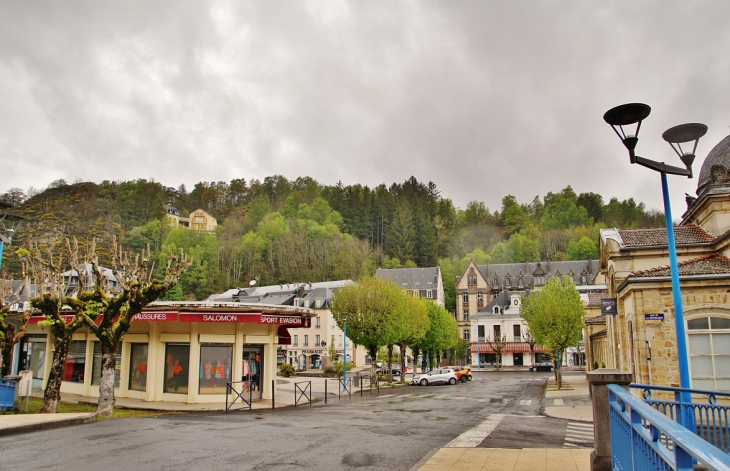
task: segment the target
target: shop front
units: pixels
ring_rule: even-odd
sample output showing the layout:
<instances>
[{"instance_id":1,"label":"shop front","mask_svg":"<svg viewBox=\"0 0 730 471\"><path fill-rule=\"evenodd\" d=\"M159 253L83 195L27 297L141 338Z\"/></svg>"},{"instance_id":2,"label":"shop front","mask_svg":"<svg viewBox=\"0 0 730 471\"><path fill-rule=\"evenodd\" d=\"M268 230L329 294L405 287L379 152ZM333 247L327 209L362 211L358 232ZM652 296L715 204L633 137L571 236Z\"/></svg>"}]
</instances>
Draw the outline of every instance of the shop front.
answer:
<instances>
[{"instance_id":1,"label":"shop front","mask_svg":"<svg viewBox=\"0 0 730 471\"><path fill-rule=\"evenodd\" d=\"M271 399L271 382L277 375L277 346L280 340L285 342L289 329L308 326L314 313L308 309L288 306L246 305L239 303L182 303L158 302L152 304L135 319L119 346L115 374L116 396L135 398L147 401L164 401L194 403L225 403L228 382L248 381L255 399ZM101 373L101 347L95 335L80 330L74 335L64 369L61 391L89 396L97 396ZM19 355L19 369L33 370L33 388L43 389L51 365L53 341L46 328L38 325L39 317L33 317Z\"/></svg>"}]
</instances>

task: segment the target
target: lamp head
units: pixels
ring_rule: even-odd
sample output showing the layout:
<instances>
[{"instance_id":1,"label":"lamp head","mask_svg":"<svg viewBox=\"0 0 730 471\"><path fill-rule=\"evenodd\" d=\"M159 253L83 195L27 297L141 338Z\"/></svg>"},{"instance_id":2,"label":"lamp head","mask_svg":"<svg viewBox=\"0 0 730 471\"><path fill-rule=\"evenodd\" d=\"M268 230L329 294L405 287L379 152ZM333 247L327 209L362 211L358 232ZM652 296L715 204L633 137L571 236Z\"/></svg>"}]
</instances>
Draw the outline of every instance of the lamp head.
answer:
<instances>
[{"instance_id":1,"label":"lamp head","mask_svg":"<svg viewBox=\"0 0 730 471\"><path fill-rule=\"evenodd\" d=\"M638 141L638 135L642 121L650 114L651 109L648 105L639 103L631 103L615 107L607 111L604 115L604 120L611 126L622 141L629 152L631 163L635 163L635 148Z\"/></svg>"},{"instance_id":2,"label":"lamp head","mask_svg":"<svg viewBox=\"0 0 730 471\"><path fill-rule=\"evenodd\" d=\"M672 148L677 154L690 172L689 178L692 178L691 170L691 166L695 158L695 154L699 139L706 134L708 129L706 125L699 123L689 123L672 127L664 132L662 136L665 141L669 143ZM688 144L687 147L692 147L691 151L687 149L682 149L682 144Z\"/></svg>"}]
</instances>

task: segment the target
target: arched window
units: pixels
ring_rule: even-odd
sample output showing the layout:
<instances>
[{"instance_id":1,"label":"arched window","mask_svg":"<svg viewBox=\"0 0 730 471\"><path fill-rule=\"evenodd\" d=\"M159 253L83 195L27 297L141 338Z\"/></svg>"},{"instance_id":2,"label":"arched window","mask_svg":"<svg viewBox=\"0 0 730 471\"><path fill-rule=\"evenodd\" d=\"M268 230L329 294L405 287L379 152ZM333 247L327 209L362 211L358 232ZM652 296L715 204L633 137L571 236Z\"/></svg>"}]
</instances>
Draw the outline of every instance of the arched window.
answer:
<instances>
[{"instance_id":1,"label":"arched window","mask_svg":"<svg viewBox=\"0 0 730 471\"><path fill-rule=\"evenodd\" d=\"M687 320L687 327L689 343L690 366L692 387L698 389L704 389L726 391L730 391L730 317L710 316L704 316Z\"/></svg>"}]
</instances>

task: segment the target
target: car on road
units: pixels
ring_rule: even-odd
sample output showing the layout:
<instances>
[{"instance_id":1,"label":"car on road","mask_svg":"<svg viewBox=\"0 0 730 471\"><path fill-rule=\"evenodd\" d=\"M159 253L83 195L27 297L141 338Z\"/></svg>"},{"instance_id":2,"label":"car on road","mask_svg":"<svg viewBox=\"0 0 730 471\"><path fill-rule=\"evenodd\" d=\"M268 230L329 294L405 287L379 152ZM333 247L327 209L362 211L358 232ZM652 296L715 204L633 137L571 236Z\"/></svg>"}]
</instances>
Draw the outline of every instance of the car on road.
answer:
<instances>
[{"instance_id":1,"label":"car on road","mask_svg":"<svg viewBox=\"0 0 730 471\"><path fill-rule=\"evenodd\" d=\"M537 364L530 366L529 370L534 372L535 371L554 371L554 367L552 363L553 362L542 362Z\"/></svg>"},{"instance_id":2,"label":"car on road","mask_svg":"<svg viewBox=\"0 0 730 471\"><path fill-rule=\"evenodd\" d=\"M376 374L381 375L386 375L388 374L388 370L387 365L383 365L385 366L378 367L376 370ZM394 376L401 376L401 373L400 366L396 365L393 365L392 370L393 377Z\"/></svg>"},{"instance_id":3,"label":"car on road","mask_svg":"<svg viewBox=\"0 0 730 471\"><path fill-rule=\"evenodd\" d=\"M471 372L469 368L465 366L449 366L449 368L454 369L457 375L458 381L463 382L471 381L472 377Z\"/></svg>"},{"instance_id":4,"label":"car on road","mask_svg":"<svg viewBox=\"0 0 730 471\"><path fill-rule=\"evenodd\" d=\"M453 385L457 383L458 379L456 371L451 368L438 368L430 371L426 373L414 375L414 376L411 382L414 385L418 385L425 386L433 384L449 384Z\"/></svg>"}]
</instances>

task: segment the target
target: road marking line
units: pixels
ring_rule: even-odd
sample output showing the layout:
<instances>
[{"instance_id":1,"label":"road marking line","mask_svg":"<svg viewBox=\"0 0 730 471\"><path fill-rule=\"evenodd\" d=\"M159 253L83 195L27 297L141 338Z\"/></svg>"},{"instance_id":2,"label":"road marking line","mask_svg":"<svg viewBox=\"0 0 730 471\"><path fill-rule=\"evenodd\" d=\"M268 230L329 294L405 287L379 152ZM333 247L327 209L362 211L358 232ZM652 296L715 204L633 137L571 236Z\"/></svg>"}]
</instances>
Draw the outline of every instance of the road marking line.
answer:
<instances>
[{"instance_id":1,"label":"road marking line","mask_svg":"<svg viewBox=\"0 0 730 471\"><path fill-rule=\"evenodd\" d=\"M594 427L592 423L577 423L569 422L568 427L580 428L591 429L591 431Z\"/></svg>"},{"instance_id":2,"label":"road marking line","mask_svg":"<svg viewBox=\"0 0 730 471\"><path fill-rule=\"evenodd\" d=\"M472 448L476 447L495 430L504 417L504 414L493 414L476 426L460 435L446 445L445 448Z\"/></svg>"},{"instance_id":3,"label":"road marking line","mask_svg":"<svg viewBox=\"0 0 730 471\"><path fill-rule=\"evenodd\" d=\"M564 403L563 399L557 398L553 400L554 405L560 406L564 405Z\"/></svg>"},{"instance_id":4,"label":"road marking line","mask_svg":"<svg viewBox=\"0 0 730 471\"><path fill-rule=\"evenodd\" d=\"M567 434L566 432L566 437L570 437L580 439L588 439L593 440L593 434L579 433L572 432L568 432Z\"/></svg>"},{"instance_id":5,"label":"road marking line","mask_svg":"<svg viewBox=\"0 0 730 471\"><path fill-rule=\"evenodd\" d=\"M565 442L564 445L564 447L577 447L577 445L570 443Z\"/></svg>"},{"instance_id":6,"label":"road marking line","mask_svg":"<svg viewBox=\"0 0 730 471\"><path fill-rule=\"evenodd\" d=\"M378 396L381 398L385 398L393 396L393 394L390 394L386 395Z\"/></svg>"},{"instance_id":7,"label":"road marking line","mask_svg":"<svg viewBox=\"0 0 730 471\"><path fill-rule=\"evenodd\" d=\"M401 395L401 397L406 397L413 396L413 394L405 394Z\"/></svg>"},{"instance_id":8,"label":"road marking line","mask_svg":"<svg viewBox=\"0 0 730 471\"><path fill-rule=\"evenodd\" d=\"M532 401L533 400L521 400L520 403L520 405L527 406L531 405Z\"/></svg>"}]
</instances>

